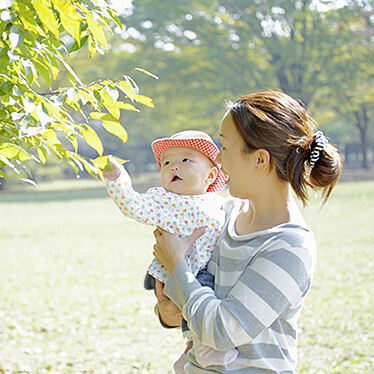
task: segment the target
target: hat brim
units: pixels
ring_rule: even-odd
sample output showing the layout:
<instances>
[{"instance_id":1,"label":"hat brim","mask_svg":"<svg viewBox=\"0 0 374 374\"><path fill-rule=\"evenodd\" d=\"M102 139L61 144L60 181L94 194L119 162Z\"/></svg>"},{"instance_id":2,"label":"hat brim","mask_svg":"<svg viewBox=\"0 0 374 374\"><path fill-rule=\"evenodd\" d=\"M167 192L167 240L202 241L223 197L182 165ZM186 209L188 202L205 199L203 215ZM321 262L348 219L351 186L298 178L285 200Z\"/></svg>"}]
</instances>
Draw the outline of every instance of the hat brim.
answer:
<instances>
[{"instance_id":1,"label":"hat brim","mask_svg":"<svg viewBox=\"0 0 374 374\"><path fill-rule=\"evenodd\" d=\"M226 177L221 170L220 165L215 162L216 158L219 152L218 148L215 144L208 140L203 138L181 139L162 138L154 141L151 146L155 156L156 161L160 170L161 170L161 158L164 151L169 148L174 147L184 147L191 148L195 149L199 151L209 158L217 168L217 176L215 181L208 187L207 192L219 192L223 190L226 184Z\"/></svg>"}]
</instances>

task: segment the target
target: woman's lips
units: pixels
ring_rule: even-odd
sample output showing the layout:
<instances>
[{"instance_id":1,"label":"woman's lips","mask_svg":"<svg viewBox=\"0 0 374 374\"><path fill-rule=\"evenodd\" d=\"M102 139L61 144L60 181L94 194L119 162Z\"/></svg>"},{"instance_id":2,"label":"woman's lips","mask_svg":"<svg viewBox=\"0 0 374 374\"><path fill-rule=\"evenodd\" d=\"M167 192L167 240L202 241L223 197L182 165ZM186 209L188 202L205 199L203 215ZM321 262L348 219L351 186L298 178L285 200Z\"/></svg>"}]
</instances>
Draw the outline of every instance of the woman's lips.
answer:
<instances>
[{"instance_id":1,"label":"woman's lips","mask_svg":"<svg viewBox=\"0 0 374 374\"><path fill-rule=\"evenodd\" d=\"M222 173L223 173L226 178L225 184L226 183L227 184L229 180L229 175L221 168Z\"/></svg>"}]
</instances>

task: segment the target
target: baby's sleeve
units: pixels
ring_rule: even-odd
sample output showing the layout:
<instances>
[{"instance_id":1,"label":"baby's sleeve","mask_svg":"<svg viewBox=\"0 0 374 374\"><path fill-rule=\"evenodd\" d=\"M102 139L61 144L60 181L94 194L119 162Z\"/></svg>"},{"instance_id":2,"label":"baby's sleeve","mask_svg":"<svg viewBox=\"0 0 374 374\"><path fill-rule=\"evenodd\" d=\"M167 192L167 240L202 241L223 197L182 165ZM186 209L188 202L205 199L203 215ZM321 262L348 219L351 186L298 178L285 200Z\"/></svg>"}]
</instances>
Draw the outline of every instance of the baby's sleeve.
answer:
<instances>
[{"instance_id":1,"label":"baby's sleeve","mask_svg":"<svg viewBox=\"0 0 374 374\"><path fill-rule=\"evenodd\" d=\"M112 181L105 179L106 186L109 194L117 206L124 215L139 222L152 225L154 224L154 213L159 205L156 195L147 193L143 194L133 190L131 178L123 166L122 166L120 175L116 180Z\"/></svg>"}]
</instances>

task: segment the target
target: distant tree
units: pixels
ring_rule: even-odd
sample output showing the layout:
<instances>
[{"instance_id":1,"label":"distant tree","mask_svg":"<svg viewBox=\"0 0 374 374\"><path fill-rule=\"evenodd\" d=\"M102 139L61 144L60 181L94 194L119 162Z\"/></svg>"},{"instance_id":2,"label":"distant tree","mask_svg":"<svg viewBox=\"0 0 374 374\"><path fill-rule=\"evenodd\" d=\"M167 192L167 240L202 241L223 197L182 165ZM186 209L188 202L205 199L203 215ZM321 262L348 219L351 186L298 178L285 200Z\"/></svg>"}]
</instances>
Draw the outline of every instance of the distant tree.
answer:
<instances>
[{"instance_id":1,"label":"distant tree","mask_svg":"<svg viewBox=\"0 0 374 374\"><path fill-rule=\"evenodd\" d=\"M363 168L369 168L368 152L370 143L374 141L373 133L374 127L374 67L372 61L374 61L374 21L374 2L353 1L347 9L339 10L344 13L347 24L340 40L340 53L333 58L327 69L325 77L325 89L321 90L319 103L334 110L343 121L349 124L346 129L350 136L348 142L352 142L352 132L357 133L360 140Z\"/></svg>"},{"instance_id":2,"label":"distant tree","mask_svg":"<svg viewBox=\"0 0 374 374\"><path fill-rule=\"evenodd\" d=\"M172 77L164 84L157 85L157 89L164 89L162 97L169 105L172 123L176 123L178 118L181 126L203 120L207 123L214 115L214 122L219 121L214 113L225 98L231 98L253 89L264 88L280 89L301 100L311 108L315 115L327 111L331 123L338 124L351 136L350 141L344 136L343 142L361 140L363 152L363 164L367 166L367 153L368 143L373 137L372 101L373 73L373 0L349 0L342 2L331 0L284 0L280 1L268 0L209 0L201 2L195 0L154 2L146 0L133 0L133 14L126 18L126 28L123 34L144 56L153 55L152 71ZM178 61L175 69L165 61ZM164 119L160 117L160 123L164 123ZM184 111L183 105L189 109Z\"/></svg>"},{"instance_id":3,"label":"distant tree","mask_svg":"<svg viewBox=\"0 0 374 374\"><path fill-rule=\"evenodd\" d=\"M85 85L65 59L67 54L78 50L87 45L91 56L97 52L101 53L108 52L108 44L104 30L111 31L113 25L123 28L118 17L105 1L100 1L98 6L95 1L55 0L6 0L1 2L0 45L0 176L6 178L3 167L7 166L20 175L20 168L28 169L25 161L33 159L44 164L49 155L53 154L68 164L77 172L84 169L93 176L101 175L100 169L107 163L107 157L103 155L102 142L90 123L90 119L101 120L103 127L123 142L127 142L127 133L120 121L120 110L137 111L135 103L153 106L152 99L139 94L138 86L130 76L122 73L118 79L101 79ZM78 138L83 138L99 155L94 159L88 159L78 154ZM67 71L71 86L53 89L53 84L62 69ZM63 146L60 139L68 139L71 147ZM135 69L152 76L144 69Z\"/></svg>"},{"instance_id":4,"label":"distant tree","mask_svg":"<svg viewBox=\"0 0 374 374\"><path fill-rule=\"evenodd\" d=\"M126 25L136 27L143 37L138 37L136 44L143 44L146 48L152 45L157 48L170 49L174 44L183 52L184 46L191 45L201 46L200 50L205 50L205 61L228 78L226 85L231 88L245 86L242 92L248 91L248 85L260 87L271 84L273 88L277 87L309 104L315 93L322 83L321 78L325 68L339 52L339 39L346 24L344 19L340 19L340 13L335 12L335 1L293 0L276 1L272 0L211 0L203 2L192 0L180 2L176 0L165 0L161 2L153 2L146 0L133 0L133 14L127 18Z\"/></svg>"}]
</instances>

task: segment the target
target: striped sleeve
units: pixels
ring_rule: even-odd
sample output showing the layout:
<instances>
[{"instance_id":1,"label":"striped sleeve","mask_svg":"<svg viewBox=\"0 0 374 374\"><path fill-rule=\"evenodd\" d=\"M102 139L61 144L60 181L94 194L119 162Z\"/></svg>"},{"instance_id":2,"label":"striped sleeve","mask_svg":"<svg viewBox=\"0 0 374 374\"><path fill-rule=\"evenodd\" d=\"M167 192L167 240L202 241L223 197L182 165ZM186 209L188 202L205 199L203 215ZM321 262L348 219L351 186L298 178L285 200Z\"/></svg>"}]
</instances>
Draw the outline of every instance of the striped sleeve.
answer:
<instances>
[{"instance_id":1,"label":"striped sleeve","mask_svg":"<svg viewBox=\"0 0 374 374\"><path fill-rule=\"evenodd\" d=\"M280 240L276 240L248 263L239 276L235 270L225 272L223 263L220 267L220 277L236 278L235 283L223 298L219 299L213 291L202 288L196 280L191 276L185 263L178 264L166 284L164 291L166 295L170 297L183 312L184 317L188 322L190 328L204 344L219 350L225 350L250 343L264 331L268 328L284 313L300 304L311 283L310 266L310 255L308 250L302 247L292 247L287 243Z\"/></svg>"}]
</instances>

